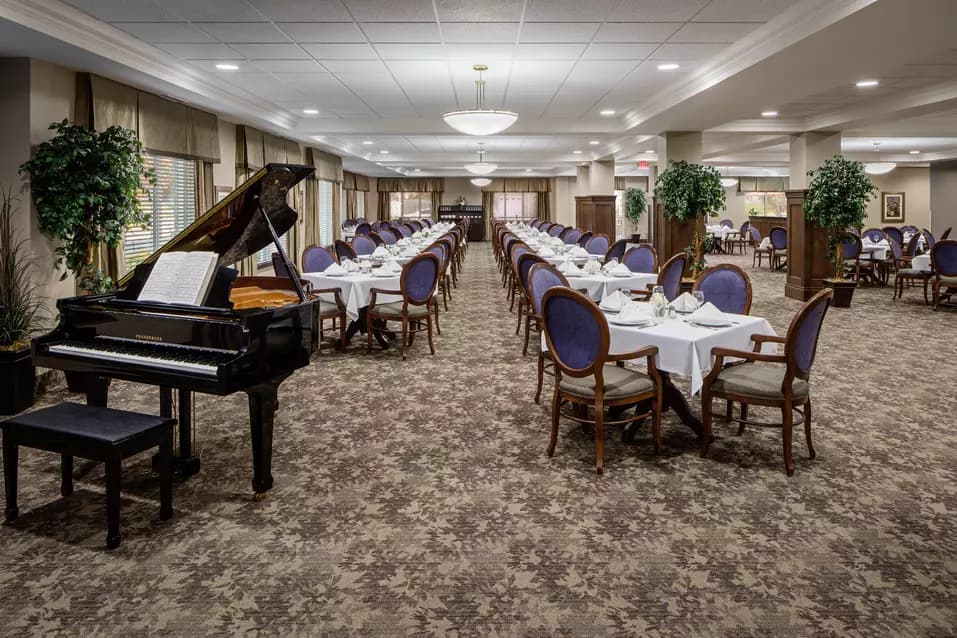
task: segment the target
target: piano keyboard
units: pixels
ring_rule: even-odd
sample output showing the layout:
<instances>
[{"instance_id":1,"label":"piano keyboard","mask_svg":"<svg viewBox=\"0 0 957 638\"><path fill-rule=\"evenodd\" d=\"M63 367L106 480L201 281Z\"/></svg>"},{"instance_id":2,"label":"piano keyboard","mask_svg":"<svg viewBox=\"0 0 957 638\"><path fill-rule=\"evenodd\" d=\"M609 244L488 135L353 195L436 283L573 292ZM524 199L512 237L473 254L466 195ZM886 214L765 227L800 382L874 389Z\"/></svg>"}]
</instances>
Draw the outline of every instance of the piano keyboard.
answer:
<instances>
[{"instance_id":1,"label":"piano keyboard","mask_svg":"<svg viewBox=\"0 0 957 638\"><path fill-rule=\"evenodd\" d=\"M188 348L178 348L167 346L146 347L122 342L102 340L94 342L66 342L49 346L48 351L52 353L109 361L142 365L212 377L217 377L219 365L209 361L218 358L207 349L200 352L192 351Z\"/></svg>"}]
</instances>

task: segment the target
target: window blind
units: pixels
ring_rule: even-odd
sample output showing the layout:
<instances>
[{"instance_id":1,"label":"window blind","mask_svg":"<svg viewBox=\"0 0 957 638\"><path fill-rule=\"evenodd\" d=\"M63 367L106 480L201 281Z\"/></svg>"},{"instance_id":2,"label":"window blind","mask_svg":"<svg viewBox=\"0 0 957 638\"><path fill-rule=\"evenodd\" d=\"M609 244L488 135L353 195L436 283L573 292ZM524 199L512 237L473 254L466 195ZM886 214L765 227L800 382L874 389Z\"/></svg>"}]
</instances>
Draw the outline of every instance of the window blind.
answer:
<instances>
[{"instance_id":1,"label":"window blind","mask_svg":"<svg viewBox=\"0 0 957 638\"><path fill-rule=\"evenodd\" d=\"M392 192L390 195L390 219L399 221L426 218L430 218L432 214L431 207L432 204L431 193L425 192Z\"/></svg>"},{"instance_id":2,"label":"window blind","mask_svg":"<svg viewBox=\"0 0 957 638\"><path fill-rule=\"evenodd\" d=\"M514 192L512 193L495 193L493 204L493 217L510 221L526 221L534 219L537 215L537 192L528 192L522 193Z\"/></svg>"},{"instance_id":3,"label":"window blind","mask_svg":"<svg viewBox=\"0 0 957 638\"><path fill-rule=\"evenodd\" d=\"M333 188L338 186L332 182L325 180L319 180L318 195L318 203L319 237L321 245L326 246L333 242Z\"/></svg>"},{"instance_id":4,"label":"window blind","mask_svg":"<svg viewBox=\"0 0 957 638\"><path fill-rule=\"evenodd\" d=\"M129 228L124 233L123 246L124 272L129 271L161 247L183 229L195 220L196 213L195 202L195 161L154 154L144 154L146 166L153 170L157 182L140 196L140 203L144 211L148 213L151 221L146 226Z\"/></svg>"}]
</instances>

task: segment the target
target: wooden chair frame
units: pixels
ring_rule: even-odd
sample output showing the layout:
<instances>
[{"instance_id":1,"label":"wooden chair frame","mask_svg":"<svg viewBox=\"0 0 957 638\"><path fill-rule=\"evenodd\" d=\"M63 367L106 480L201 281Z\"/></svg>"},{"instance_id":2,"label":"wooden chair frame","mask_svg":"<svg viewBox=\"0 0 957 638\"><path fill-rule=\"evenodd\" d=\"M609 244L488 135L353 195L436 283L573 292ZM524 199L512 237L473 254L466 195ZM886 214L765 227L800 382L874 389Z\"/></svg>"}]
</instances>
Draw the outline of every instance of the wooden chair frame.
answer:
<instances>
[{"instance_id":1,"label":"wooden chair frame","mask_svg":"<svg viewBox=\"0 0 957 638\"><path fill-rule=\"evenodd\" d=\"M401 296L403 304L401 318L402 327L401 334L401 352L402 360L406 360L406 349L412 345L413 338L416 333L426 331L431 354L435 354L433 338L432 314L430 310L434 293L430 293L426 300L421 303L409 300L405 293L407 277L413 265L423 260L434 260L436 264L436 282L441 268L438 257L432 253L426 252L418 255L404 266L400 278L400 290L390 290L375 288L370 289L371 296L366 315L367 329L367 353L371 353L373 335L376 330L384 330L387 321L397 319L393 316L378 314L375 310L378 295L392 295ZM418 306L425 306L427 310L425 317L426 327L422 327L420 318L413 319L409 317L408 310L409 305ZM377 328L374 323L374 319L379 319L383 322L381 328Z\"/></svg>"},{"instance_id":2,"label":"wooden chair frame","mask_svg":"<svg viewBox=\"0 0 957 638\"><path fill-rule=\"evenodd\" d=\"M540 348L537 360L537 385L534 403L539 403L545 375L554 376L554 368L550 353L546 350ZM523 357L527 352L531 325L533 322L535 327L541 333L543 329L541 316L534 312L534 306L531 302L531 297L534 288L529 288L529 312L527 316L525 339L525 348L523 352ZM570 288L569 282L559 270L545 261L541 264L534 264L529 271L529 285L532 286L532 278L535 270L541 268L549 269L557 275L564 287Z\"/></svg>"}]
</instances>

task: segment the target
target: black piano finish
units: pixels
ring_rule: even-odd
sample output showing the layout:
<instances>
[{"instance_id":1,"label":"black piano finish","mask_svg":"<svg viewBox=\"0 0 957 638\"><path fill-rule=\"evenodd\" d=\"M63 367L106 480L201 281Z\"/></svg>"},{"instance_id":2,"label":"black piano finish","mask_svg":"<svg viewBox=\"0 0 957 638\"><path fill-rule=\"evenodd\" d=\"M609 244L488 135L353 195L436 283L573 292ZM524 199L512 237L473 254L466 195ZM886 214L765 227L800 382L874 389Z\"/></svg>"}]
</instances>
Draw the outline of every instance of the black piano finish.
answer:
<instances>
[{"instance_id":1,"label":"black piano finish","mask_svg":"<svg viewBox=\"0 0 957 638\"><path fill-rule=\"evenodd\" d=\"M181 474L189 475L199 471L199 460L191 454L191 392L223 395L241 391L248 393L252 439L253 489L257 494L269 490L273 483L271 471L272 435L279 385L297 369L308 365L315 341L317 302L306 299L297 279L288 288L298 293L299 302L273 308L233 309L228 296L237 272L227 266L272 243L288 263L288 259L277 237L295 223L297 213L286 204L286 193L294 184L311 174L311 167L271 164L263 169L126 276L117 292L61 299L57 304L61 320L51 333L33 341L35 365L65 371L85 388L88 404L107 404L109 380L114 378L160 386L160 414L172 416L172 389L179 390L180 442L177 463ZM135 301L159 253L173 250L214 250L221 255L220 266L203 307ZM154 364L97 359L78 353L50 352L58 343L102 348L118 345L149 357L182 352L189 360L216 367L214 376L164 368ZM245 286L257 278L244 278Z\"/></svg>"}]
</instances>

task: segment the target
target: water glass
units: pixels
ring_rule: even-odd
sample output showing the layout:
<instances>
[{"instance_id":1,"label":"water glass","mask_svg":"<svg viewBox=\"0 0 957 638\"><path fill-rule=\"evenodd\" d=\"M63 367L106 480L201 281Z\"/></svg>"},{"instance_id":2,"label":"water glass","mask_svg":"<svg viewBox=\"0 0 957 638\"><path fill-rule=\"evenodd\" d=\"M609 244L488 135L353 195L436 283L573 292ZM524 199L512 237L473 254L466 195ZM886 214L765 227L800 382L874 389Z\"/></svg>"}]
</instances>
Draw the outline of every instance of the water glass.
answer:
<instances>
[{"instance_id":1,"label":"water glass","mask_svg":"<svg viewBox=\"0 0 957 638\"><path fill-rule=\"evenodd\" d=\"M704 293L700 290L695 290L692 294L696 302L696 307L699 308L703 306L705 302Z\"/></svg>"}]
</instances>

